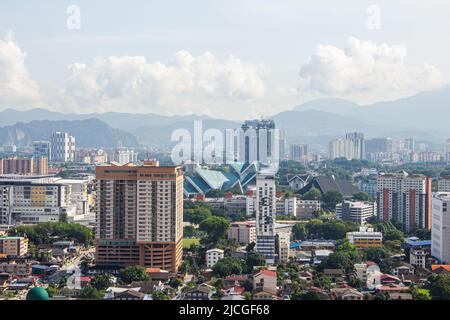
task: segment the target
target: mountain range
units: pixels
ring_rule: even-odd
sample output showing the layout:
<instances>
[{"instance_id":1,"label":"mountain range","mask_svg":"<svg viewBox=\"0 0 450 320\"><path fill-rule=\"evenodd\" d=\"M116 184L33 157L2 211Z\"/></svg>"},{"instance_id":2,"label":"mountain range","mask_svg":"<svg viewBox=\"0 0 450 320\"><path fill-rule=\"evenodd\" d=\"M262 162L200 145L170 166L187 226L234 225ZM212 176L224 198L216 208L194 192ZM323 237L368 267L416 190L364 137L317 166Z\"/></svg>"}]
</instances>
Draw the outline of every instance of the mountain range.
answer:
<instances>
[{"instance_id":1,"label":"mountain range","mask_svg":"<svg viewBox=\"0 0 450 320\"><path fill-rule=\"evenodd\" d=\"M390 137L395 138L416 136L419 140L441 143L450 136L450 86L439 90L420 93L410 97L394 101L380 102L370 105L360 105L343 99L320 99L311 101L298 106L289 111L285 111L269 117L275 121L277 128L284 128L288 142L325 143L333 137L341 136L350 131L362 131L368 137ZM64 130L76 136L78 145L83 147L100 146L107 147L147 145L171 145L171 134L176 129L186 129L193 133L193 120L203 120L203 130L210 128L222 130L229 128L238 128L242 121L231 121L194 115L178 116L166 116L154 114L138 114L109 112L104 113L79 114L54 112L44 109L35 109L27 111L18 111L11 108L0 112L0 145L10 144L25 145L33 140L46 139L51 131Z\"/></svg>"}]
</instances>

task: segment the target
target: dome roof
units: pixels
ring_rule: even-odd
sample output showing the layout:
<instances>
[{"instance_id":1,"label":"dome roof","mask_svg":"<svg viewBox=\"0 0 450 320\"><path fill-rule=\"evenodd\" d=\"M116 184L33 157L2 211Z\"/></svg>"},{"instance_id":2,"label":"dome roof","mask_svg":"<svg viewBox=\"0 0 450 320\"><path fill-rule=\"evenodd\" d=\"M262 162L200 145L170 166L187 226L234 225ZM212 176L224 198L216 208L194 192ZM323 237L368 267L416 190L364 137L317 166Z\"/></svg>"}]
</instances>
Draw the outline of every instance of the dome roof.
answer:
<instances>
[{"instance_id":1,"label":"dome roof","mask_svg":"<svg viewBox=\"0 0 450 320\"><path fill-rule=\"evenodd\" d=\"M48 300L49 298L49 296L46 290L47 289L45 289L41 287L36 287L34 288L33 288L27 293L26 300Z\"/></svg>"}]
</instances>

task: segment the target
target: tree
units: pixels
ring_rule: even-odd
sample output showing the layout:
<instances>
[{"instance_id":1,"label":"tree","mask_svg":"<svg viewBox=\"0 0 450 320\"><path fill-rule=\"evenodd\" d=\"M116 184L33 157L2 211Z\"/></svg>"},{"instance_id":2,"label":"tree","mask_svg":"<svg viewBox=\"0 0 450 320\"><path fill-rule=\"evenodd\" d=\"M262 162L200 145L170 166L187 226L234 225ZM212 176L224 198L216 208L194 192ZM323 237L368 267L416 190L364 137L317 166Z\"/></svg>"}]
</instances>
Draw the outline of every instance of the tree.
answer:
<instances>
[{"instance_id":1,"label":"tree","mask_svg":"<svg viewBox=\"0 0 450 320\"><path fill-rule=\"evenodd\" d=\"M375 262L377 264L378 264L384 259L388 257L388 254L384 248L370 248L365 251L366 258L367 260Z\"/></svg>"},{"instance_id":2,"label":"tree","mask_svg":"<svg viewBox=\"0 0 450 320\"><path fill-rule=\"evenodd\" d=\"M128 266L120 271L119 273L119 277L124 283L128 283L128 284L134 281L146 281L150 279L149 275L146 272L145 268L141 266Z\"/></svg>"},{"instance_id":3,"label":"tree","mask_svg":"<svg viewBox=\"0 0 450 320\"><path fill-rule=\"evenodd\" d=\"M112 285L112 277L111 275L106 273L107 274L101 274L94 276L91 280L90 285L96 289L99 290L105 290Z\"/></svg>"},{"instance_id":4,"label":"tree","mask_svg":"<svg viewBox=\"0 0 450 320\"><path fill-rule=\"evenodd\" d=\"M319 189L315 188L312 188L301 197L305 200L320 200L322 196L322 195Z\"/></svg>"},{"instance_id":5,"label":"tree","mask_svg":"<svg viewBox=\"0 0 450 320\"><path fill-rule=\"evenodd\" d=\"M351 277L348 283L348 284L354 288L356 289L360 289L364 287L365 287L365 283L360 279L356 277Z\"/></svg>"},{"instance_id":6,"label":"tree","mask_svg":"<svg viewBox=\"0 0 450 320\"><path fill-rule=\"evenodd\" d=\"M230 228L230 223L227 219L222 217L212 216L202 221L199 226L199 230L206 232L207 236L207 240L214 243L221 239L225 238L228 232L229 226Z\"/></svg>"},{"instance_id":7,"label":"tree","mask_svg":"<svg viewBox=\"0 0 450 320\"><path fill-rule=\"evenodd\" d=\"M421 289L416 287L412 287L411 290L410 290L414 300L431 300L431 298L430 291L426 289Z\"/></svg>"},{"instance_id":8,"label":"tree","mask_svg":"<svg viewBox=\"0 0 450 320\"><path fill-rule=\"evenodd\" d=\"M369 201L371 200L371 196L368 193L364 192L359 192L354 194L353 195L353 199L359 201Z\"/></svg>"},{"instance_id":9,"label":"tree","mask_svg":"<svg viewBox=\"0 0 450 320\"><path fill-rule=\"evenodd\" d=\"M425 229L417 229L414 234L417 237L422 240L430 240L431 238L431 230Z\"/></svg>"},{"instance_id":10,"label":"tree","mask_svg":"<svg viewBox=\"0 0 450 320\"><path fill-rule=\"evenodd\" d=\"M251 294L250 292L244 292L244 296L245 300L251 300L252 295Z\"/></svg>"},{"instance_id":11,"label":"tree","mask_svg":"<svg viewBox=\"0 0 450 320\"><path fill-rule=\"evenodd\" d=\"M395 229L389 229L383 236L384 240L387 241L394 241L398 240L399 241L403 241L404 237L404 235L402 231Z\"/></svg>"},{"instance_id":12,"label":"tree","mask_svg":"<svg viewBox=\"0 0 450 320\"><path fill-rule=\"evenodd\" d=\"M438 274L440 275L433 275L428 278L429 284L429 292L433 300L450 300L450 276L442 274Z\"/></svg>"},{"instance_id":13,"label":"tree","mask_svg":"<svg viewBox=\"0 0 450 320\"><path fill-rule=\"evenodd\" d=\"M327 276L321 275L319 275L313 278L313 285L320 288L327 290L331 289L331 280Z\"/></svg>"},{"instance_id":14,"label":"tree","mask_svg":"<svg viewBox=\"0 0 450 320\"><path fill-rule=\"evenodd\" d=\"M172 288L176 289L180 286L181 286L183 282L182 281L181 279L174 277L170 279L169 284Z\"/></svg>"},{"instance_id":15,"label":"tree","mask_svg":"<svg viewBox=\"0 0 450 320\"><path fill-rule=\"evenodd\" d=\"M225 288L225 284L224 279L220 278L219 278L213 283L215 284L213 284L215 288L216 288L218 292L219 291Z\"/></svg>"},{"instance_id":16,"label":"tree","mask_svg":"<svg viewBox=\"0 0 450 320\"><path fill-rule=\"evenodd\" d=\"M324 207L324 209L330 210L334 210L337 204L343 201L343 195L337 191L335 190L330 190L323 194L321 199Z\"/></svg>"},{"instance_id":17,"label":"tree","mask_svg":"<svg viewBox=\"0 0 450 320\"><path fill-rule=\"evenodd\" d=\"M53 297L59 294L60 293L60 289L53 284L49 284L47 288L46 287L47 294L48 292L49 297Z\"/></svg>"},{"instance_id":18,"label":"tree","mask_svg":"<svg viewBox=\"0 0 450 320\"><path fill-rule=\"evenodd\" d=\"M238 275L242 274L243 270L243 264L241 260L241 259L230 257L225 257L217 262L213 267L212 269L213 273L214 276L223 278L224 277L231 275Z\"/></svg>"},{"instance_id":19,"label":"tree","mask_svg":"<svg viewBox=\"0 0 450 320\"><path fill-rule=\"evenodd\" d=\"M320 296L317 292L311 291L303 291L303 290L297 293L294 293L291 297L292 300L320 300Z\"/></svg>"},{"instance_id":20,"label":"tree","mask_svg":"<svg viewBox=\"0 0 450 320\"><path fill-rule=\"evenodd\" d=\"M211 211L208 207L199 206L197 207L185 210L185 221L188 221L195 224L199 224L204 220L210 218L212 215Z\"/></svg>"},{"instance_id":21,"label":"tree","mask_svg":"<svg viewBox=\"0 0 450 320\"><path fill-rule=\"evenodd\" d=\"M153 290L151 294L153 300L159 301L160 300L170 300L170 297L163 292L159 290Z\"/></svg>"},{"instance_id":22,"label":"tree","mask_svg":"<svg viewBox=\"0 0 450 320\"><path fill-rule=\"evenodd\" d=\"M246 252L253 252L255 248L256 244L255 242L253 242L249 243L246 247Z\"/></svg>"},{"instance_id":23,"label":"tree","mask_svg":"<svg viewBox=\"0 0 450 320\"><path fill-rule=\"evenodd\" d=\"M294 225L292 230L293 232L293 236L295 240L306 240L307 238L307 232L306 227L304 223L298 223Z\"/></svg>"},{"instance_id":24,"label":"tree","mask_svg":"<svg viewBox=\"0 0 450 320\"><path fill-rule=\"evenodd\" d=\"M105 294L101 291L100 291L89 285L88 285L84 287L83 287L80 292L80 298L85 299L102 299L104 295Z\"/></svg>"},{"instance_id":25,"label":"tree","mask_svg":"<svg viewBox=\"0 0 450 320\"><path fill-rule=\"evenodd\" d=\"M265 258L261 254L254 252L248 254L246 259L245 262L245 273L252 273L255 266L264 266L265 264Z\"/></svg>"}]
</instances>

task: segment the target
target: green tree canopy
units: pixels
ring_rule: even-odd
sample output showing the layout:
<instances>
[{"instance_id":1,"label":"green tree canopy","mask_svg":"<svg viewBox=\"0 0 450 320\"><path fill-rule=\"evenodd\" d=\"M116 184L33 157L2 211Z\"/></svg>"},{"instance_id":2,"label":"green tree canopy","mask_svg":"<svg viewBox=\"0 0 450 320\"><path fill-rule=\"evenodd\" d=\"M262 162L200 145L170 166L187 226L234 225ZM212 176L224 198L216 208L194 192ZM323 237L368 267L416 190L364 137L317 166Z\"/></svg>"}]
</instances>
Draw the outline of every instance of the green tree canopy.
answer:
<instances>
[{"instance_id":1,"label":"green tree canopy","mask_svg":"<svg viewBox=\"0 0 450 320\"><path fill-rule=\"evenodd\" d=\"M213 216L202 221L199 226L199 229L207 233L207 239L211 242L216 242L221 239L223 239L227 236L228 230L230 226L230 222L226 218Z\"/></svg>"},{"instance_id":2,"label":"green tree canopy","mask_svg":"<svg viewBox=\"0 0 450 320\"><path fill-rule=\"evenodd\" d=\"M145 268L141 266L128 266L120 271L119 273L119 277L124 283L128 283L128 284L134 281L146 281L150 279L149 275L146 272Z\"/></svg>"},{"instance_id":3,"label":"green tree canopy","mask_svg":"<svg viewBox=\"0 0 450 320\"><path fill-rule=\"evenodd\" d=\"M231 275L238 275L242 274L244 266L242 260L237 258L229 257L225 257L217 262L213 267L212 269L213 271L213 275L217 277L223 277L221 278Z\"/></svg>"}]
</instances>

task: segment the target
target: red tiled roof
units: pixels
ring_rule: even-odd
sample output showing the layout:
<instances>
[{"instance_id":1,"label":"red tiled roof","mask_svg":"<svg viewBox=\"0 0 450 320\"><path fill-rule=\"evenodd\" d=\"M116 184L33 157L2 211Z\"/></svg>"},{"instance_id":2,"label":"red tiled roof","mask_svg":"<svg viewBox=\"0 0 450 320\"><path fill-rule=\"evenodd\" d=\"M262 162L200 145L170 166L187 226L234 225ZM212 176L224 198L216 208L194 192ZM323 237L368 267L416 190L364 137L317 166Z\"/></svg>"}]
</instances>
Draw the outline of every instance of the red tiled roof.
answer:
<instances>
[{"instance_id":1,"label":"red tiled roof","mask_svg":"<svg viewBox=\"0 0 450 320\"><path fill-rule=\"evenodd\" d=\"M248 279L248 276L246 275L232 275L234 276L229 276L225 277L225 280L228 281L244 281Z\"/></svg>"},{"instance_id":2,"label":"red tiled roof","mask_svg":"<svg viewBox=\"0 0 450 320\"><path fill-rule=\"evenodd\" d=\"M435 271L439 269L443 269L450 272L450 265L446 265L440 264L442 265L432 265L431 267L433 272L434 271Z\"/></svg>"},{"instance_id":3,"label":"red tiled roof","mask_svg":"<svg viewBox=\"0 0 450 320\"><path fill-rule=\"evenodd\" d=\"M409 287L399 286L382 286L377 289L380 291L404 291L409 290Z\"/></svg>"},{"instance_id":4,"label":"red tiled roof","mask_svg":"<svg viewBox=\"0 0 450 320\"><path fill-rule=\"evenodd\" d=\"M276 272L271 270L266 269L263 269L259 270L259 271L255 273L255 276L262 274L268 276L272 277L276 277L277 276Z\"/></svg>"}]
</instances>

